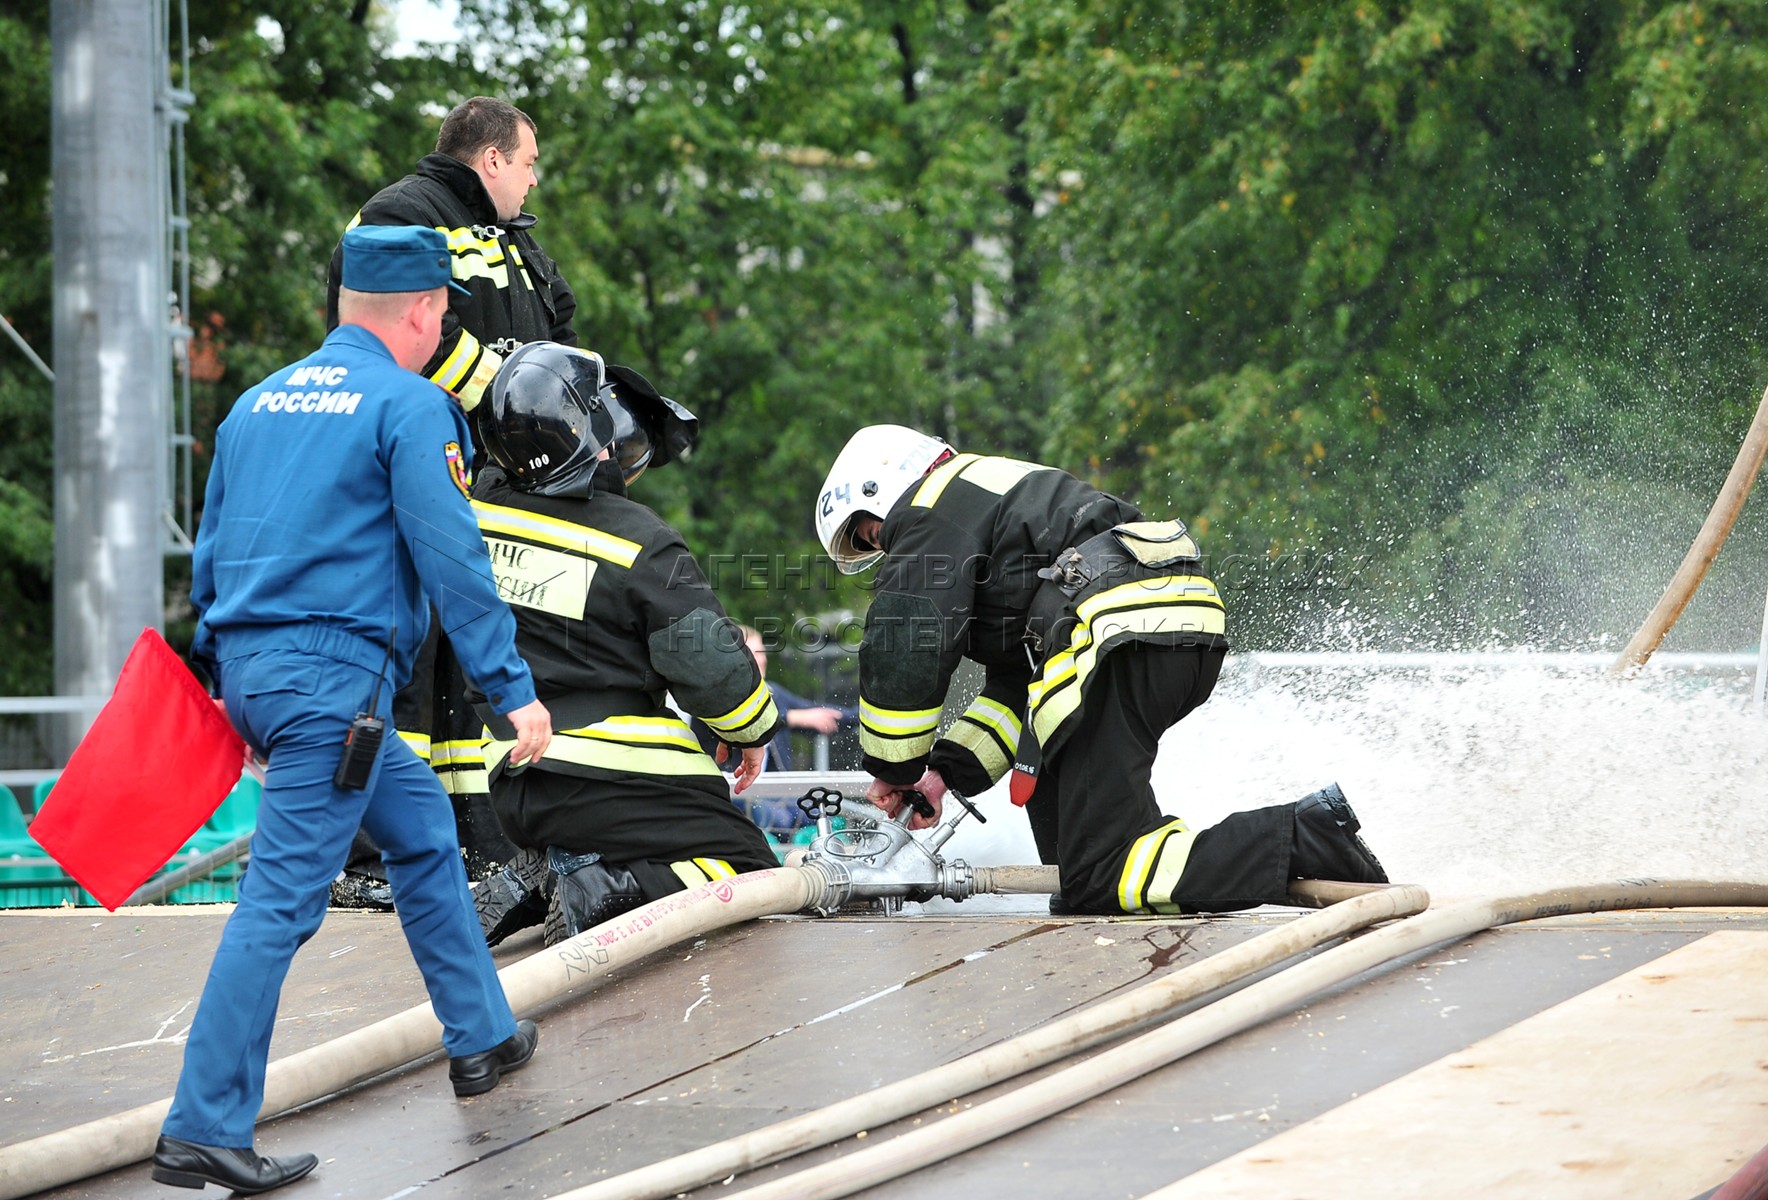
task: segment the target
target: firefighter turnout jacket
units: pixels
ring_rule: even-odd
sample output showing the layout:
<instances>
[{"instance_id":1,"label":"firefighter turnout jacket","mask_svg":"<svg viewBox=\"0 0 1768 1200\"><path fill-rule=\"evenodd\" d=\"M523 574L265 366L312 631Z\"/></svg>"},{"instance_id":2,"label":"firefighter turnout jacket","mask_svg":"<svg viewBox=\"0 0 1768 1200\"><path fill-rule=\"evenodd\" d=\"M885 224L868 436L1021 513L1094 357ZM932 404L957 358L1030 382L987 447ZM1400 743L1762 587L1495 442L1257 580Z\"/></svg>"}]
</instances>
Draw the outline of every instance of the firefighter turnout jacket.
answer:
<instances>
[{"instance_id":1,"label":"firefighter turnout jacket","mask_svg":"<svg viewBox=\"0 0 1768 1200\"><path fill-rule=\"evenodd\" d=\"M617 462L603 462L592 477L589 496L549 497L516 491L497 468L485 469L473 489L473 504L500 593L517 614L517 648L534 673L536 690L553 713L554 735L540 766L557 773L589 776L698 778L724 796L724 776L685 722L665 701L666 693L734 748L764 745L783 722L738 627L730 620L679 534L649 509L626 496ZM508 725L487 715L491 736L484 753L494 782L506 767L509 752Z\"/></svg>"},{"instance_id":2,"label":"firefighter turnout jacket","mask_svg":"<svg viewBox=\"0 0 1768 1200\"><path fill-rule=\"evenodd\" d=\"M1198 550L1179 522L1145 522L1139 509L1058 469L1008 458L961 454L938 463L888 513L878 538L887 555L878 572L860 654L861 740L865 770L893 785L913 785L929 764L962 793L977 794L999 780L1033 739L1047 755L1067 736L1104 656L1130 642L1226 648L1225 614L1217 588L1201 572ZM981 692L941 738L936 735L948 687L961 658L978 662L986 672Z\"/></svg>"},{"instance_id":3,"label":"firefighter turnout jacket","mask_svg":"<svg viewBox=\"0 0 1768 1200\"><path fill-rule=\"evenodd\" d=\"M542 250L531 232L536 219L526 212L510 222L499 222L494 204L474 169L443 153L425 155L414 172L375 194L348 224L424 225L441 230L448 239L453 277L469 294L450 293L439 348L421 373L457 396L465 410L475 409L508 353L525 342L545 339L576 346L575 297L553 261ZM332 257L328 283L327 329L337 324L342 244Z\"/></svg>"}]
</instances>

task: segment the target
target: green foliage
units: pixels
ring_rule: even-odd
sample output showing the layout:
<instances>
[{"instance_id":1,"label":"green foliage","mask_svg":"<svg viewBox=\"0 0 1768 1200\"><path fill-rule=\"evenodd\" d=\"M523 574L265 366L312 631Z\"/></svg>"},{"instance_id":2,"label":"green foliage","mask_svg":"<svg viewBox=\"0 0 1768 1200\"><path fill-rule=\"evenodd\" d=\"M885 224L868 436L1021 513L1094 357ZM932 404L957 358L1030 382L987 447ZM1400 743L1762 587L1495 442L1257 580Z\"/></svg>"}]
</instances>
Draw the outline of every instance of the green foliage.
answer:
<instances>
[{"instance_id":1,"label":"green foliage","mask_svg":"<svg viewBox=\"0 0 1768 1200\"><path fill-rule=\"evenodd\" d=\"M1537 624L1528 577L1572 582L1536 566L1580 547L1567 543L1603 489L1575 485L1580 478L1711 496L1737 438L1762 371L1764 257L1758 119L1748 101L1764 65L1742 10L1689 5L1594 9L1559 3L1331 4L1290 12L1244 4L1212 22L1127 1L1075 8L1027 3L1002 6L1026 60L1037 155L1063 191L1043 234L1062 275L1047 278L1048 325L1068 330L1051 452L1142 498L1196 515L1219 553L1249 556L1349 550L1380 561L1400 546L1404 581L1434 597L1426 608L1376 573L1352 596L1411 634L1581 641L1606 627L1584 619ZM1238 599L1252 608L1254 638L1295 638L1313 610L1289 611L1251 575ZM1533 510L1567 513L1559 523L1509 523L1495 540L1480 513L1526 480ZM1467 582L1522 574L1511 603Z\"/></svg>"},{"instance_id":2,"label":"green foliage","mask_svg":"<svg viewBox=\"0 0 1768 1200\"><path fill-rule=\"evenodd\" d=\"M0 341L0 694L44 694L53 690L53 661L39 649L53 644L52 386L8 337ZM0 93L0 123L15 151L0 168L0 314L40 358L50 359L53 330L50 290L48 195L43 185L50 156L48 3L28 0L0 15L0 73L10 82Z\"/></svg>"},{"instance_id":3,"label":"green foliage","mask_svg":"<svg viewBox=\"0 0 1768 1200\"><path fill-rule=\"evenodd\" d=\"M583 342L642 371L704 420L701 450L688 466L650 473L635 490L684 529L739 619L782 621L864 608L864 586L826 569L810 528L811 498L831 457L859 424L901 420L977 449L1043 458L1196 524L1220 569L1241 645L1621 640L1648 608L1719 486L1764 381L1768 257L1765 17L1755 4L1469 0L1181 5L1153 0L754 0L464 0L460 40L393 58L383 10L277 0L192 6L190 164L195 320L209 369L197 387L199 443L240 389L320 337L325 259L356 206L430 149L441 113L468 94L504 94L538 120L543 182L529 206L577 293ZM46 644L49 624L48 401L42 381L0 346L0 634L10 646ZM0 305L36 347L49 345L46 179L0 173ZM21 162L47 163L47 4L29 0L0 19L0 58L11 81L0 108ZM1678 635L1727 649L1747 640L1767 562L1758 501ZM3 655L3 687L47 690L27 655Z\"/></svg>"}]
</instances>

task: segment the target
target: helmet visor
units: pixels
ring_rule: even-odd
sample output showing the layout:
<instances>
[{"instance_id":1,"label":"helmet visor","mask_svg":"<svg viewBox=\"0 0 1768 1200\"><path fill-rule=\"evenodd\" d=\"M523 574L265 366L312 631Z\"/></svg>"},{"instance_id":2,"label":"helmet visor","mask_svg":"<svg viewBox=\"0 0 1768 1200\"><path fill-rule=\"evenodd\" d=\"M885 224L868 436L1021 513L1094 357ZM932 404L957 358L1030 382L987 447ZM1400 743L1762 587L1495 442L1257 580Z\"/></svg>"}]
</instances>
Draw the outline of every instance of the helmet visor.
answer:
<instances>
[{"instance_id":1,"label":"helmet visor","mask_svg":"<svg viewBox=\"0 0 1768 1200\"><path fill-rule=\"evenodd\" d=\"M608 408L615 420L615 431L610 447L612 457L618 462L625 482L629 484L642 474L655 453L655 444L651 431L638 417L631 405L617 395L604 392L604 398L609 401Z\"/></svg>"},{"instance_id":2,"label":"helmet visor","mask_svg":"<svg viewBox=\"0 0 1768 1200\"><path fill-rule=\"evenodd\" d=\"M886 554L873 540L860 538L857 528L862 518L874 516L866 511L856 511L846 518L830 539L829 552L841 574L858 574L881 560Z\"/></svg>"}]
</instances>

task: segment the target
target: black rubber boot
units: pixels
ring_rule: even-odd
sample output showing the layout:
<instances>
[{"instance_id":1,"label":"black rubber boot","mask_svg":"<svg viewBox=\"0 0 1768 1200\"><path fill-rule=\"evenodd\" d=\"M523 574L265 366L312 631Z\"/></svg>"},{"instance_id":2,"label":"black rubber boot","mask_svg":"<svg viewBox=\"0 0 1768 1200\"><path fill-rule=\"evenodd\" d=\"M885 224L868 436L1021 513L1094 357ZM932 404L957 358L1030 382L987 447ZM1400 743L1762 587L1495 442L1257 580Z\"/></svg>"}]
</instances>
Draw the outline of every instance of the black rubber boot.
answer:
<instances>
[{"instance_id":1,"label":"black rubber boot","mask_svg":"<svg viewBox=\"0 0 1768 1200\"><path fill-rule=\"evenodd\" d=\"M331 908L392 912L394 908L391 886L384 880L369 874L345 870L331 883L330 904Z\"/></svg>"},{"instance_id":2,"label":"black rubber boot","mask_svg":"<svg viewBox=\"0 0 1768 1200\"><path fill-rule=\"evenodd\" d=\"M545 922L549 895L554 885L551 871L543 854L535 850L523 849L517 851L508 864L479 882L474 889L475 906L488 946L494 947L513 933Z\"/></svg>"},{"instance_id":3,"label":"black rubber boot","mask_svg":"<svg viewBox=\"0 0 1768 1200\"><path fill-rule=\"evenodd\" d=\"M1292 849L1289 872L1290 877L1344 882L1384 884L1390 882L1382 866L1358 834L1360 823L1339 786L1335 783L1308 795L1296 803Z\"/></svg>"},{"instance_id":4,"label":"black rubber boot","mask_svg":"<svg viewBox=\"0 0 1768 1200\"><path fill-rule=\"evenodd\" d=\"M629 868L597 860L558 876L555 910L547 915L546 943L550 946L619 916L645 903L647 898Z\"/></svg>"}]
</instances>

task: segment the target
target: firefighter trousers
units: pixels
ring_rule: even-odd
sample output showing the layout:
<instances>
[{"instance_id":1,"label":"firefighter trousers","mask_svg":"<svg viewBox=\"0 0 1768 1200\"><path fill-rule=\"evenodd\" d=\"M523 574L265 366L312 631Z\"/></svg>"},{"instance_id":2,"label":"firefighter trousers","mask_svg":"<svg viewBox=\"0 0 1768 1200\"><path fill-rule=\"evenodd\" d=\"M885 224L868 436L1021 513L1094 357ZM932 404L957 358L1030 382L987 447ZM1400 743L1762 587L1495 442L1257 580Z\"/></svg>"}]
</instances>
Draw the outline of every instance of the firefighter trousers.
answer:
<instances>
[{"instance_id":1,"label":"firefighter trousers","mask_svg":"<svg viewBox=\"0 0 1768 1200\"><path fill-rule=\"evenodd\" d=\"M1027 812L1041 860L1059 866L1063 902L1073 911L1098 913L1227 911L1284 901L1293 835L1293 803L1231 815L1216 825L1196 833L1160 809L1150 781L1161 735L1206 700L1217 682L1225 652L1219 649L1133 643L1112 649L1098 663L1072 730L1046 755Z\"/></svg>"},{"instance_id":2,"label":"firefighter trousers","mask_svg":"<svg viewBox=\"0 0 1768 1200\"><path fill-rule=\"evenodd\" d=\"M779 866L767 835L730 802L726 778L616 774L585 767L582 776L532 767L515 773L499 772L492 785L492 802L505 834L518 846L543 851L554 846L571 855L598 853L612 866L624 866L631 871L650 901L711 879Z\"/></svg>"}]
</instances>

